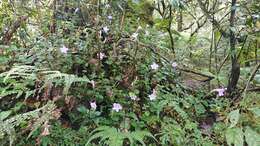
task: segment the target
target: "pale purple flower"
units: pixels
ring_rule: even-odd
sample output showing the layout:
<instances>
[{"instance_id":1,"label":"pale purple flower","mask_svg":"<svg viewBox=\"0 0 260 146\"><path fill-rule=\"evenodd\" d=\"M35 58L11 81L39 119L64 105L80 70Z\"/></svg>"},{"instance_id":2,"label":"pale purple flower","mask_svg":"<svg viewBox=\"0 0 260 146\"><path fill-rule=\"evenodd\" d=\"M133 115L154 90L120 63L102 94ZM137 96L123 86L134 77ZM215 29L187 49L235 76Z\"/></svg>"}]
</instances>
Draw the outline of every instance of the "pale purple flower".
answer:
<instances>
[{"instance_id":1,"label":"pale purple flower","mask_svg":"<svg viewBox=\"0 0 260 146\"><path fill-rule=\"evenodd\" d=\"M60 48L61 53L67 54L68 48L63 45L64 46Z\"/></svg>"},{"instance_id":2,"label":"pale purple flower","mask_svg":"<svg viewBox=\"0 0 260 146\"><path fill-rule=\"evenodd\" d=\"M104 28L103 26L103 31L106 33L108 33L109 29L106 25Z\"/></svg>"},{"instance_id":3,"label":"pale purple flower","mask_svg":"<svg viewBox=\"0 0 260 146\"><path fill-rule=\"evenodd\" d=\"M90 102L91 109L96 110L97 106L95 100L94 102Z\"/></svg>"},{"instance_id":4,"label":"pale purple flower","mask_svg":"<svg viewBox=\"0 0 260 146\"><path fill-rule=\"evenodd\" d=\"M97 54L98 58L101 60L102 60L107 56L103 53L101 52Z\"/></svg>"},{"instance_id":5,"label":"pale purple flower","mask_svg":"<svg viewBox=\"0 0 260 146\"><path fill-rule=\"evenodd\" d=\"M122 106L118 103L113 103L113 108L111 109L117 112L120 112L118 111L122 110Z\"/></svg>"},{"instance_id":6,"label":"pale purple flower","mask_svg":"<svg viewBox=\"0 0 260 146\"><path fill-rule=\"evenodd\" d=\"M132 35L130 36L136 40L138 36L138 32L137 34L136 32L132 34Z\"/></svg>"},{"instance_id":7,"label":"pale purple flower","mask_svg":"<svg viewBox=\"0 0 260 146\"><path fill-rule=\"evenodd\" d=\"M79 8L76 8L74 12L75 15L79 10Z\"/></svg>"},{"instance_id":8,"label":"pale purple flower","mask_svg":"<svg viewBox=\"0 0 260 146\"><path fill-rule=\"evenodd\" d=\"M224 96L224 95L226 88L217 88L219 89L215 89L211 90L214 92L218 92L218 96Z\"/></svg>"},{"instance_id":9,"label":"pale purple flower","mask_svg":"<svg viewBox=\"0 0 260 146\"><path fill-rule=\"evenodd\" d=\"M41 134L42 136L46 136L50 134L49 130L50 124L49 126L46 122L44 125L44 128Z\"/></svg>"},{"instance_id":10,"label":"pale purple flower","mask_svg":"<svg viewBox=\"0 0 260 146\"><path fill-rule=\"evenodd\" d=\"M151 101L156 99L156 90L154 88L152 93L153 94L151 94L148 96Z\"/></svg>"},{"instance_id":11,"label":"pale purple flower","mask_svg":"<svg viewBox=\"0 0 260 146\"><path fill-rule=\"evenodd\" d=\"M159 65L154 62L151 64L151 69L156 70L159 68Z\"/></svg>"},{"instance_id":12,"label":"pale purple flower","mask_svg":"<svg viewBox=\"0 0 260 146\"><path fill-rule=\"evenodd\" d=\"M113 18L110 14L107 18L109 18L107 19L111 21Z\"/></svg>"},{"instance_id":13,"label":"pale purple flower","mask_svg":"<svg viewBox=\"0 0 260 146\"><path fill-rule=\"evenodd\" d=\"M256 14L254 14L251 16L255 19L258 19L260 16L260 15Z\"/></svg>"},{"instance_id":14,"label":"pale purple flower","mask_svg":"<svg viewBox=\"0 0 260 146\"><path fill-rule=\"evenodd\" d=\"M173 62L172 65L173 68L175 68L179 65L175 62Z\"/></svg>"}]
</instances>

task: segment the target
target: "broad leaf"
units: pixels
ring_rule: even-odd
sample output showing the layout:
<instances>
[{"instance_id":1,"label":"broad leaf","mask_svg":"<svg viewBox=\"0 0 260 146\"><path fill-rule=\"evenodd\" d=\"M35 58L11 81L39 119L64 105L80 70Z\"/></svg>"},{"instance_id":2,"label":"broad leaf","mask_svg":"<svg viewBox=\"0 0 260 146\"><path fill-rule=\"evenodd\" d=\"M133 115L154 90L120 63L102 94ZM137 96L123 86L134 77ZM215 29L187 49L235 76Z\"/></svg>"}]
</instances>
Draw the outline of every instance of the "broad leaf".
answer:
<instances>
[{"instance_id":1,"label":"broad leaf","mask_svg":"<svg viewBox=\"0 0 260 146\"><path fill-rule=\"evenodd\" d=\"M231 124L230 127L231 128L235 126L236 126L237 122L238 123L240 115L239 110L238 108L237 110L231 111L228 116L229 119Z\"/></svg>"},{"instance_id":2,"label":"broad leaf","mask_svg":"<svg viewBox=\"0 0 260 146\"><path fill-rule=\"evenodd\" d=\"M229 145L227 146L233 146L232 144L234 144L234 146L239 146L243 146L243 141L244 143L243 137L243 133L242 129L238 128L228 128L225 135L227 144Z\"/></svg>"},{"instance_id":3,"label":"broad leaf","mask_svg":"<svg viewBox=\"0 0 260 146\"><path fill-rule=\"evenodd\" d=\"M260 116L260 108L258 107L254 107L256 108L249 108L250 111L254 114L255 118L259 118Z\"/></svg>"},{"instance_id":4,"label":"broad leaf","mask_svg":"<svg viewBox=\"0 0 260 146\"><path fill-rule=\"evenodd\" d=\"M12 112L13 111L8 110L10 111L6 111L0 112L0 120L2 121L8 117Z\"/></svg>"},{"instance_id":5,"label":"broad leaf","mask_svg":"<svg viewBox=\"0 0 260 146\"><path fill-rule=\"evenodd\" d=\"M260 141L259 137L260 139L260 134L259 134L253 130L249 127L247 127L245 131L245 138L246 142L248 145L249 146L258 146L260 145Z\"/></svg>"}]
</instances>

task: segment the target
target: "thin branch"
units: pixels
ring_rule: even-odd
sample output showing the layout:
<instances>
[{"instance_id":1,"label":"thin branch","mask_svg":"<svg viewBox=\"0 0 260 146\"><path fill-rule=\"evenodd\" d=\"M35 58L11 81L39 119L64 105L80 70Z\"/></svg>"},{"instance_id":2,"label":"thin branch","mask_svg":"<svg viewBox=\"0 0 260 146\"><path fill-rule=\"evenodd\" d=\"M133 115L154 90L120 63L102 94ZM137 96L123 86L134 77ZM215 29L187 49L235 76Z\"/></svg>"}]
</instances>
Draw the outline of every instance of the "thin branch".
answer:
<instances>
[{"instance_id":1,"label":"thin branch","mask_svg":"<svg viewBox=\"0 0 260 146\"><path fill-rule=\"evenodd\" d=\"M199 6L203 12L207 17L209 19L210 19L214 26L215 25L223 35L224 37L228 37L229 35L226 31L221 28L219 22L218 23L215 19L214 20L210 14L210 12L206 9L205 5L201 0L197 0L199 5Z\"/></svg>"},{"instance_id":2,"label":"thin branch","mask_svg":"<svg viewBox=\"0 0 260 146\"><path fill-rule=\"evenodd\" d=\"M206 19L200 24L197 20L197 25L198 25L196 29L191 33L190 37L194 36L199 30L199 29L205 25L207 21L207 19Z\"/></svg>"},{"instance_id":3,"label":"thin branch","mask_svg":"<svg viewBox=\"0 0 260 146\"><path fill-rule=\"evenodd\" d=\"M226 56L220 65L218 70L217 73L219 74L220 71L225 63L229 57L229 54L227 55Z\"/></svg>"},{"instance_id":4,"label":"thin branch","mask_svg":"<svg viewBox=\"0 0 260 146\"><path fill-rule=\"evenodd\" d=\"M257 72L260 67L260 63L258 63L255 67L253 71L248 79L246 86L244 88L244 92L245 94L247 90L250 83L254 78Z\"/></svg>"},{"instance_id":5,"label":"thin branch","mask_svg":"<svg viewBox=\"0 0 260 146\"><path fill-rule=\"evenodd\" d=\"M150 49L152 52L161 58L166 62L170 64L171 64L171 60L170 62L169 59L165 57L156 51L156 46L152 45L148 45L138 41L137 43L142 47ZM202 76L207 78L208 79L201 81L204 82L209 81L215 78L215 77L208 75L198 72L191 70L178 67L177 69L179 69L181 71L194 74ZM136 42L135 40L128 38L122 38L119 40L118 41L116 46L118 46L122 40L123 41Z\"/></svg>"},{"instance_id":6,"label":"thin branch","mask_svg":"<svg viewBox=\"0 0 260 146\"><path fill-rule=\"evenodd\" d=\"M242 45L242 47L239 53L237 58L239 59L241 55L243 50L244 50L244 47L248 37L248 35L246 35L246 39L245 37L244 41Z\"/></svg>"}]
</instances>

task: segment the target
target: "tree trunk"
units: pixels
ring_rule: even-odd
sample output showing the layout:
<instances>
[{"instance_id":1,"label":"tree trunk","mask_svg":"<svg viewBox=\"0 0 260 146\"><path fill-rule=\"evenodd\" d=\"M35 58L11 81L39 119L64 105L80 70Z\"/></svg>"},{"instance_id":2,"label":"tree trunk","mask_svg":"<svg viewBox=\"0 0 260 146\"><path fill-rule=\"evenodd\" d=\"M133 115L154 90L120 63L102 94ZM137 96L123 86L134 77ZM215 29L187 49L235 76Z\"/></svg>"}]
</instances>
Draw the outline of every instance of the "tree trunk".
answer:
<instances>
[{"instance_id":1,"label":"tree trunk","mask_svg":"<svg viewBox=\"0 0 260 146\"><path fill-rule=\"evenodd\" d=\"M256 65L259 61L258 62L259 58L258 60L258 54L257 56L259 46L258 45L258 40L256 40L255 54L255 61Z\"/></svg>"},{"instance_id":2,"label":"tree trunk","mask_svg":"<svg viewBox=\"0 0 260 146\"><path fill-rule=\"evenodd\" d=\"M171 28L172 26L172 22L173 18L172 13L172 6L170 6L169 12L170 10L169 18L169 22L167 30L170 38L171 45L171 49L175 57L175 47L174 40Z\"/></svg>"},{"instance_id":3,"label":"tree trunk","mask_svg":"<svg viewBox=\"0 0 260 146\"><path fill-rule=\"evenodd\" d=\"M56 24L57 26L56 19L57 16L56 15L57 12L56 11L57 1L55 0L53 2L53 12L50 24L50 28L49 28L51 33L55 33L56 31Z\"/></svg>"},{"instance_id":4,"label":"tree trunk","mask_svg":"<svg viewBox=\"0 0 260 146\"><path fill-rule=\"evenodd\" d=\"M227 90L227 92L230 93L235 90L239 79L240 73L240 64L238 63L238 59L236 53L236 47L235 49L236 42L235 33L233 28L234 28L235 19L236 5L236 0L232 0L231 10L230 21L230 41L231 59L232 64L231 69L231 76L230 74Z\"/></svg>"}]
</instances>

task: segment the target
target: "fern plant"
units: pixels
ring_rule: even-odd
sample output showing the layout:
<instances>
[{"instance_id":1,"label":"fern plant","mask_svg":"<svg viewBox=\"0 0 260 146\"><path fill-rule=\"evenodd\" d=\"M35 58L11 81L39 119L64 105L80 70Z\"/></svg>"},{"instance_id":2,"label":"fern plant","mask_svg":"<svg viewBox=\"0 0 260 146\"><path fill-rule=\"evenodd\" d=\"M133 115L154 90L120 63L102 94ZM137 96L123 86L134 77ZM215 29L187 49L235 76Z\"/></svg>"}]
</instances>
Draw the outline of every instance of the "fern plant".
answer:
<instances>
[{"instance_id":1,"label":"fern plant","mask_svg":"<svg viewBox=\"0 0 260 146\"><path fill-rule=\"evenodd\" d=\"M68 94L69 89L73 83L80 82L91 82L85 77L78 77L72 74L60 73L62 72L56 71L44 71L40 73L44 75L45 81L44 79L45 85L43 86L45 86L49 83L51 82L54 83L58 84L63 83L64 85L63 92L64 94Z\"/></svg>"},{"instance_id":2,"label":"fern plant","mask_svg":"<svg viewBox=\"0 0 260 146\"><path fill-rule=\"evenodd\" d=\"M33 123L31 132L28 137L31 136L32 133L44 124L44 122L49 121L49 120L54 118L54 115L53 117L52 113L56 108L55 104L52 102L48 102L48 103L40 108L33 111L28 112L16 115L12 117L5 119L0 119L0 139L2 142L6 141L4 140L6 135L9 136L9 145L11 146L15 140L16 138L16 132L15 128L17 128L21 126L21 124L23 124L29 121L34 120L35 120L34 125ZM4 146L4 143L2 143L3 144Z\"/></svg>"},{"instance_id":3,"label":"fern plant","mask_svg":"<svg viewBox=\"0 0 260 146\"><path fill-rule=\"evenodd\" d=\"M1 73L0 76L0 86L2 83L3 87L0 90L0 99L6 96L16 95L16 98L18 98L24 93L29 96L30 95L29 93L33 94L35 90L31 90L27 87L29 86L34 84L34 83L37 79L37 75L36 73L41 70L33 66L29 66L23 65L21 66L16 66L14 67L10 70L6 72Z\"/></svg>"},{"instance_id":4,"label":"fern plant","mask_svg":"<svg viewBox=\"0 0 260 146\"><path fill-rule=\"evenodd\" d=\"M231 145L238 146L242 146L245 142L249 146L258 146L260 145L260 141L259 139L260 135L259 131L260 127L259 120L260 122L260 103L259 94L257 93L251 93L243 97L243 99L237 109L232 111L228 114L227 118L229 122L228 127L225 132L226 141L228 146L233 146Z\"/></svg>"},{"instance_id":5,"label":"fern plant","mask_svg":"<svg viewBox=\"0 0 260 146\"><path fill-rule=\"evenodd\" d=\"M135 145L138 142L144 146L146 145L144 141L144 138L147 137L154 138L152 139L156 140L155 138L150 132L146 131L141 131L127 132L129 131L123 132L116 128L107 126L102 126L98 128L97 128L92 132L91 136L85 146L88 146L90 142L94 140L95 139L100 138L99 144L106 144L110 146L123 146L125 140L128 139L130 143L131 146Z\"/></svg>"},{"instance_id":6,"label":"fern plant","mask_svg":"<svg viewBox=\"0 0 260 146\"><path fill-rule=\"evenodd\" d=\"M68 94L68 92L72 84L76 82L89 82L89 80L85 77L78 77L74 75L70 74L62 73L58 71L49 71L45 68L38 68L34 66L23 65L21 66L16 66L14 67L10 70L6 72L0 74L0 80L2 77L2 83L6 85L5 86L4 88L0 90L1 91L0 95L0 99L6 96L16 94L17 99L20 96L25 93L25 99L32 95L34 95L37 89L31 90L27 86L32 86L36 84L36 82L43 82L43 86L39 87L40 91L44 88L48 86L49 83L52 83L56 85L62 85L64 86L63 91L64 94Z\"/></svg>"},{"instance_id":7,"label":"fern plant","mask_svg":"<svg viewBox=\"0 0 260 146\"><path fill-rule=\"evenodd\" d=\"M162 122L162 126L161 131L158 135L160 136L160 139L163 145L166 145L173 144L177 146L180 146L184 145L185 133L185 132L182 128L177 122L172 119L168 118L164 119L165 122Z\"/></svg>"}]
</instances>

